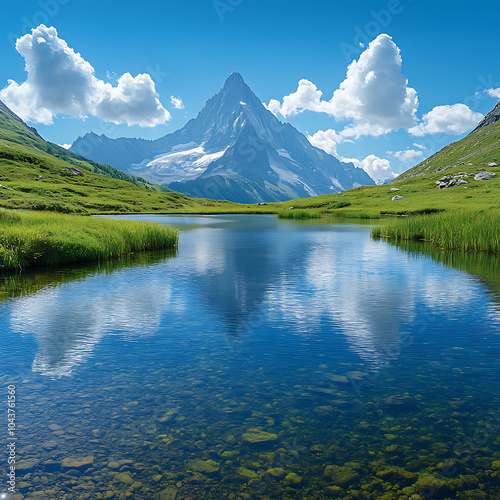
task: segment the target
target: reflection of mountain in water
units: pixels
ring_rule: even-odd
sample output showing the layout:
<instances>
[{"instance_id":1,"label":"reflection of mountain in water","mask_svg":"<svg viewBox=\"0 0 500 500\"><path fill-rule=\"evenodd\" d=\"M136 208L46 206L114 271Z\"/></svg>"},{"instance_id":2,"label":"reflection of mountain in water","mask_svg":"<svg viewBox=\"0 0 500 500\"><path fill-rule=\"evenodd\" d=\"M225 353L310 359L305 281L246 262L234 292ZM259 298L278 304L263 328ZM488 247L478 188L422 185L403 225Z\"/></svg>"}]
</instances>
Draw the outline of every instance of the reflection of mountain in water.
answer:
<instances>
[{"instance_id":1,"label":"reflection of mountain in water","mask_svg":"<svg viewBox=\"0 0 500 500\"><path fill-rule=\"evenodd\" d=\"M411 319L413 312L412 282L405 283L409 290L401 290L401 283L385 272L391 267L392 249L369 240L365 231L343 225L327 226L303 225L269 220L267 224L247 225L232 229L230 241L224 231L190 244L194 265L200 268L189 281L202 299L219 318L231 340L236 340L262 326L286 329L305 338L342 332L353 350L362 357L372 362L382 362L398 343L402 323Z\"/></svg>"},{"instance_id":2,"label":"reflection of mountain in water","mask_svg":"<svg viewBox=\"0 0 500 500\"><path fill-rule=\"evenodd\" d=\"M180 257L147 266L120 269L56 287L44 289L33 295L17 300L12 307L11 326L15 333L33 333L39 347L32 369L48 376L68 375L75 367L85 362L105 335L118 335L128 340L160 334L166 339L195 339L198 331L227 336L230 340L245 339L246 335L269 336L269 345L273 345L272 336L277 330L306 342L317 341L340 342L372 366L380 366L399 353L400 337L414 330L412 323L426 313L448 314L452 308L472 307L484 292L477 280L458 271L441 268L428 258L415 258L384 242L375 242L368 237L368 229L346 225L301 225L269 218L234 216L232 221L182 232ZM500 315L492 310L491 321L499 321Z\"/></svg>"},{"instance_id":3,"label":"reflection of mountain in water","mask_svg":"<svg viewBox=\"0 0 500 500\"><path fill-rule=\"evenodd\" d=\"M220 320L226 333L235 340L267 315L265 300L268 293L280 276L300 266L305 256L307 242L294 230L269 219L263 224L262 218L257 218L253 224L250 220L243 225L232 226L229 240L226 230L214 231L206 228L207 238L198 239L193 245L193 274L190 279L200 298Z\"/></svg>"}]
</instances>

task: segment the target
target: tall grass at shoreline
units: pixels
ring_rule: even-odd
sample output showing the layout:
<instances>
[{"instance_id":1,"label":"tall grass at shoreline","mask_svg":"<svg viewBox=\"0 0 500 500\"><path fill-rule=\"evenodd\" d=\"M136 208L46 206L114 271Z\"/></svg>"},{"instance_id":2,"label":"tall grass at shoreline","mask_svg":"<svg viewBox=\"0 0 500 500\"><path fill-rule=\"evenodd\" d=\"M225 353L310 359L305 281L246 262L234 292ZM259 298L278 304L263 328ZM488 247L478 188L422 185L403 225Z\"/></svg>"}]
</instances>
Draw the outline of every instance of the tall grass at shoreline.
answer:
<instances>
[{"instance_id":1,"label":"tall grass at shoreline","mask_svg":"<svg viewBox=\"0 0 500 500\"><path fill-rule=\"evenodd\" d=\"M318 211L308 210L298 210L290 209L288 210L282 210L278 211L278 218L287 219L305 219L320 218L322 214Z\"/></svg>"},{"instance_id":2,"label":"tall grass at shoreline","mask_svg":"<svg viewBox=\"0 0 500 500\"><path fill-rule=\"evenodd\" d=\"M153 223L130 221L103 219L53 213L18 211L1 211L0 216L0 271L20 269L35 266L56 266L68 263L91 261L98 261L142 251L176 247L178 240L178 230Z\"/></svg>"},{"instance_id":3,"label":"tall grass at shoreline","mask_svg":"<svg viewBox=\"0 0 500 500\"><path fill-rule=\"evenodd\" d=\"M482 251L492 253L500 253L500 211L473 212L465 212L443 213L439 214L422 216L415 216L395 221L390 225L375 227L372 231L372 237L377 238L381 237L399 240L423 240L428 241L434 246L448 250L456 249L470 251Z\"/></svg>"}]
</instances>

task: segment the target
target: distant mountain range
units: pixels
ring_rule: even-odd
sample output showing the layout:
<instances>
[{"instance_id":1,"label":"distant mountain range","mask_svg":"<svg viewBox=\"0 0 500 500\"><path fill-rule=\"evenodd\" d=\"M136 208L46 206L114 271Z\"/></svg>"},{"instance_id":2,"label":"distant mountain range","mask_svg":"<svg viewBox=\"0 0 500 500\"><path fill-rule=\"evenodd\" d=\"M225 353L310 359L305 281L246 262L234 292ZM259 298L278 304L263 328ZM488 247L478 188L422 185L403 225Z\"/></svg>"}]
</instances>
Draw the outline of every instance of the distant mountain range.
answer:
<instances>
[{"instance_id":1,"label":"distant mountain range","mask_svg":"<svg viewBox=\"0 0 500 500\"><path fill-rule=\"evenodd\" d=\"M486 168L490 166L496 166L500 165L500 101L493 110L485 116L485 117L473 131L465 137L458 141L450 144L412 168L406 171L394 180L399 181L409 177L413 177L446 170L455 167L463 167L464 173L470 165L482 165Z\"/></svg>"},{"instance_id":2,"label":"distant mountain range","mask_svg":"<svg viewBox=\"0 0 500 500\"><path fill-rule=\"evenodd\" d=\"M287 200L343 191L361 185L373 185L374 181L363 169L355 167L352 163L344 163L322 150L312 146L305 136L289 124L280 122L261 102L246 84L240 74L234 72L227 80L222 90L208 101L196 118L189 121L182 129L153 141L133 138L112 139L91 133L77 139L71 147L71 151L96 161L109 164L133 176L139 176L154 184L160 184L187 195L201 198L224 199L244 203Z\"/></svg>"}]
</instances>

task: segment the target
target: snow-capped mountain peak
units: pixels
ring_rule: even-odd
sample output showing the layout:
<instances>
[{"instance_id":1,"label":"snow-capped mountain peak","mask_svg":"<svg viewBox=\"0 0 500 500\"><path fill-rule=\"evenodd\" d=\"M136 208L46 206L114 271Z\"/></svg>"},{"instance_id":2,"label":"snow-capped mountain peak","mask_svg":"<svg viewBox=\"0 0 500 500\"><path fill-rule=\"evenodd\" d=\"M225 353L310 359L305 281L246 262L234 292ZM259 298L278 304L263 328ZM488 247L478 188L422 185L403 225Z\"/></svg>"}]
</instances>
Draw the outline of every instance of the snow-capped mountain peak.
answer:
<instances>
[{"instance_id":1,"label":"snow-capped mountain peak","mask_svg":"<svg viewBox=\"0 0 500 500\"><path fill-rule=\"evenodd\" d=\"M132 174L192 196L230 200L240 202L283 201L294 198L337 192L364 184L374 184L372 180L365 171L349 163L344 163L310 144L306 137L289 124L284 124L266 109L244 81L240 73L232 73L226 81L221 91L209 100L196 118L189 121L182 129L154 141L147 141L140 139L110 139L105 136L88 135L75 141L71 149L96 161L110 164Z\"/></svg>"}]
</instances>

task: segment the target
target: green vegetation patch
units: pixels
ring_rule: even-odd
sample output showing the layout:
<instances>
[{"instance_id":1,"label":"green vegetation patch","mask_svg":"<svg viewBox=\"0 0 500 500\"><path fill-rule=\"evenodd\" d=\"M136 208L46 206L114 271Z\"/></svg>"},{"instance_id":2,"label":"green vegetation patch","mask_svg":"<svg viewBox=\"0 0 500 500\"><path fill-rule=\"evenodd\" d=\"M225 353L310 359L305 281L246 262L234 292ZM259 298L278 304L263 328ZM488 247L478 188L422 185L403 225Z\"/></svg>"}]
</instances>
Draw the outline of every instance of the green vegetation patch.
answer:
<instances>
[{"instance_id":1,"label":"green vegetation patch","mask_svg":"<svg viewBox=\"0 0 500 500\"><path fill-rule=\"evenodd\" d=\"M147 250L174 248L178 242L178 231L174 229L154 223L101 219L71 215L41 212L13 211L1 211L0 216L0 271L20 269L35 266L47 266L51 267L68 263L102 260Z\"/></svg>"},{"instance_id":2,"label":"green vegetation patch","mask_svg":"<svg viewBox=\"0 0 500 500\"><path fill-rule=\"evenodd\" d=\"M500 253L500 210L495 210L481 212L463 211L451 213L445 213L400 219L389 225L376 227L372 231L373 238L384 237L399 240L421 240L428 241L433 245L443 249L450 250L456 249L470 251L482 251L492 253Z\"/></svg>"},{"instance_id":3,"label":"green vegetation patch","mask_svg":"<svg viewBox=\"0 0 500 500\"><path fill-rule=\"evenodd\" d=\"M282 210L278 211L278 218L289 219L307 219L320 218L322 214L318 211L304 210L299 210L290 209L286 210Z\"/></svg>"}]
</instances>

